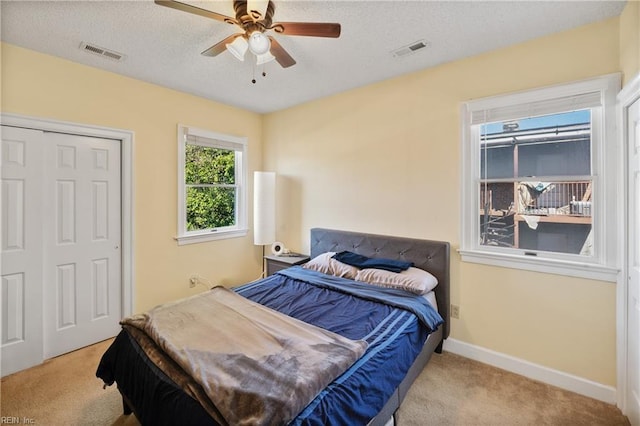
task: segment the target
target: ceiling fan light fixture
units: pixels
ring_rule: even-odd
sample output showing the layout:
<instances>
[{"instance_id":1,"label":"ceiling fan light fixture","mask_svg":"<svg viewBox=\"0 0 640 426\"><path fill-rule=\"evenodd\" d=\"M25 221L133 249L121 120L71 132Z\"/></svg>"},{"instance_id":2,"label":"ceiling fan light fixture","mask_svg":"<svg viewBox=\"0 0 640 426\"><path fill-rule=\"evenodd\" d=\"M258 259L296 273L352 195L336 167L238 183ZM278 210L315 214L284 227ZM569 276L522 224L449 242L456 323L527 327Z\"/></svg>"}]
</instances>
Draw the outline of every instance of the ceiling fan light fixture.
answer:
<instances>
[{"instance_id":1,"label":"ceiling fan light fixture","mask_svg":"<svg viewBox=\"0 0 640 426\"><path fill-rule=\"evenodd\" d=\"M272 0L232 0L236 17L231 17L185 3L184 0L155 0L155 4L234 25L240 28L242 33L231 34L200 53L205 56L215 57L227 50L240 61L244 61L246 51L250 50L256 57L258 64L263 64L275 59L283 69L293 66L297 63L275 38L265 35L264 32L270 31L287 36L299 36L333 38L340 38L341 28L340 23L316 22L273 22L275 6Z\"/></svg>"},{"instance_id":2,"label":"ceiling fan light fixture","mask_svg":"<svg viewBox=\"0 0 640 426\"><path fill-rule=\"evenodd\" d=\"M240 61L244 61L244 57L249 46L247 40L242 36L238 36L232 42L225 45L227 50L235 57Z\"/></svg>"},{"instance_id":3,"label":"ceiling fan light fixture","mask_svg":"<svg viewBox=\"0 0 640 426\"><path fill-rule=\"evenodd\" d=\"M249 36L248 43L249 50L257 56L262 55L269 52L271 43L269 39L260 31L255 31Z\"/></svg>"},{"instance_id":4,"label":"ceiling fan light fixture","mask_svg":"<svg viewBox=\"0 0 640 426\"><path fill-rule=\"evenodd\" d=\"M269 50L265 53L260 55L256 55L257 60L256 58L257 65L262 65L272 61L276 59L274 55L273 56Z\"/></svg>"}]
</instances>

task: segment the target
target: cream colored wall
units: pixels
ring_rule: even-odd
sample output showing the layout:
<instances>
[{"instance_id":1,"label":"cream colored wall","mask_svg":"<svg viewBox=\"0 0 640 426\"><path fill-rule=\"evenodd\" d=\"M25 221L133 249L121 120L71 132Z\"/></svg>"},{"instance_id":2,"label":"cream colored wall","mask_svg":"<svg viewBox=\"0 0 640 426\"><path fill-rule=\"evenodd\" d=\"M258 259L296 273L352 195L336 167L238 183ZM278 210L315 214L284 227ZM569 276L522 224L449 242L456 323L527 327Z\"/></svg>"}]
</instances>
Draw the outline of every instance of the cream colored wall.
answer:
<instances>
[{"instance_id":1,"label":"cream colored wall","mask_svg":"<svg viewBox=\"0 0 640 426\"><path fill-rule=\"evenodd\" d=\"M2 44L2 92L1 109L3 113L12 113L135 131L133 172L134 180L134 201L135 311L145 310L157 304L201 291L206 287L188 288L188 277L195 272L214 283L237 284L257 278L261 270L261 251L253 245L251 232L247 237L190 245L178 246L174 239L177 229L177 123L190 125L223 133L249 137L248 159L250 171L260 167L262 159L262 116L182 93L10 45Z\"/></svg>"},{"instance_id":2,"label":"cream colored wall","mask_svg":"<svg viewBox=\"0 0 640 426\"><path fill-rule=\"evenodd\" d=\"M629 0L620 16L620 68L623 73L623 83L629 83L640 71L640 0Z\"/></svg>"},{"instance_id":3,"label":"cream colored wall","mask_svg":"<svg viewBox=\"0 0 640 426\"><path fill-rule=\"evenodd\" d=\"M460 239L460 105L467 100L591 77L620 71L618 18L614 18L566 32L429 69L267 115L264 122L265 166L278 172L278 238L293 249L307 252L309 228L318 226L444 240L452 242L452 302L461 306L460 319L453 319L451 337L607 385L616 385L615 342L615 284L603 282L465 263L461 262L456 250Z\"/></svg>"},{"instance_id":4,"label":"cream colored wall","mask_svg":"<svg viewBox=\"0 0 640 426\"><path fill-rule=\"evenodd\" d=\"M135 215L135 311L203 289L188 289L188 275L197 272L214 283L235 284L254 279L260 272L260 252L252 244L251 237L178 247L173 239L176 231L176 124L181 123L249 138L250 170L260 169L264 138L265 168L278 171L278 238L294 250L308 251L308 229L317 226L447 240L452 242L452 302L461 306L461 318L452 322L452 334L454 338L606 384L615 385L615 285L608 283L462 263L458 258L460 189L459 107L466 100L584 78L638 67L631 43L624 43L638 32L633 6L626 8L623 17L607 21L375 84L263 117L256 114L2 43L2 111L135 131L134 173Z\"/></svg>"}]
</instances>

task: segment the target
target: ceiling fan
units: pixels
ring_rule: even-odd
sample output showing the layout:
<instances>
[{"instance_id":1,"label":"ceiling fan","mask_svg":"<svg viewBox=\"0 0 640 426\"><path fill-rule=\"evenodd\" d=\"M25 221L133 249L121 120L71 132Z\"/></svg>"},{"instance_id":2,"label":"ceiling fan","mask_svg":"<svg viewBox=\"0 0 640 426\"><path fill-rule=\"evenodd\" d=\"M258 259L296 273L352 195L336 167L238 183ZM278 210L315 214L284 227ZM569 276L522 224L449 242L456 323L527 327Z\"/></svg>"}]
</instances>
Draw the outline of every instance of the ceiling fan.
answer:
<instances>
[{"instance_id":1,"label":"ceiling fan","mask_svg":"<svg viewBox=\"0 0 640 426\"><path fill-rule=\"evenodd\" d=\"M156 4L187 12L220 21L240 27L244 32L230 35L201 53L206 56L216 56L227 50L242 62L247 50L251 51L256 57L256 63L260 65L275 59L284 69L297 63L274 37L264 34L271 29L276 33L286 35L336 38L340 36L341 28L340 23L292 22L283 22L273 23L273 17L275 10L275 4L269 0L234 0L235 19L209 10L173 0L155 0Z\"/></svg>"}]
</instances>

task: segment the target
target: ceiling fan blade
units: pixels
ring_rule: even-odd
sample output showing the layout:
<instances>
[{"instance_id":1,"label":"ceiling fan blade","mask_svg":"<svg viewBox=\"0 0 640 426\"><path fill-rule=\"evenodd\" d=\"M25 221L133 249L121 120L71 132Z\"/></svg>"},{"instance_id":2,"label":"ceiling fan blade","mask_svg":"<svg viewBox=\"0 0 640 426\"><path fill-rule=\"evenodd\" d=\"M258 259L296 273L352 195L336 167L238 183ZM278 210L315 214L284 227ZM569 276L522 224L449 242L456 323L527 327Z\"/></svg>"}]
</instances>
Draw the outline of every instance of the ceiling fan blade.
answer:
<instances>
[{"instance_id":1,"label":"ceiling fan blade","mask_svg":"<svg viewBox=\"0 0 640 426\"><path fill-rule=\"evenodd\" d=\"M226 50L226 44L230 43L238 37L243 35L241 34L232 34L219 42L215 44L201 53L202 55L207 56L213 57L218 55Z\"/></svg>"},{"instance_id":2,"label":"ceiling fan blade","mask_svg":"<svg viewBox=\"0 0 640 426\"><path fill-rule=\"evenodd\" d=\"M287 68L296 64L296 62L283 47L279 44L275 38L268 36L271 43L271 47L270 51L272 55L276 58L276 60L283 68Z\"/></svg>"},{"instance_id":3,"label":"ceiling fan blade","mask_svg":"<svg viewBox=\"0 0 640 426\"><path fill-rule=\"evenodd\" d=\"M251 17L255 20L259 20L263 18L266 13L269 0L247 0L247 10Z\"/></svg>"},{"instance_id":4,"label":"ceiling fan blade","mask_svg":"<svg viewBox=\"0 0 640 426\"><path fill-rule=\"evenodd\" d=\"M275 24L270 28L279 33L287 35L302 36L325 37L336 38L340 36L341 30L341 25L338 23L320 23L284 22L280 22Z\"/></svg>"},{"instance_id":5,"label":"ceiling fan blade","mask_svg":"<svg viewBox=\"0 0 640 426\"><path fill-rule=\"evenodd\" d=\"M225 22L232 24L240 25L235 19L206 9L204 9L174 0L155 0L156 4L205 17L220 21Z\"/></svg>"}]
</instances>

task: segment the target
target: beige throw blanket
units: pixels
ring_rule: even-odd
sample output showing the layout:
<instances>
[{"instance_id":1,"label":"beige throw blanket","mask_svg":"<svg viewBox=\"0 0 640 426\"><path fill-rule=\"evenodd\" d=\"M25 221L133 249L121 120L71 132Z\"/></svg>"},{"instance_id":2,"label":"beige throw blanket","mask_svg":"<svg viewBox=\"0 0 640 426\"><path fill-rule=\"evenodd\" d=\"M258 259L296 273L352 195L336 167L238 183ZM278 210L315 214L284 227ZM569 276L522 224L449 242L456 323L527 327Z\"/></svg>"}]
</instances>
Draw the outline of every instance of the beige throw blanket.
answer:
<instances>
[{"instance_id":1,"label":"beige throw blanket","mask_svg":"<svg viewBox=\"0 0 640 426\"><path fill-rule=\"evenodd\" d=\"M295 319L248 300L223 287L216 287L210 291L176 302L159 306L146 313L123 319L123 325L141 330L202 388L194 392L193 386L186 391L197 398L204 393L210 400L202 405L220 424L241 425L271 425L288 423L324 388L355 362L366 351L367 343L363 341L354 341Z\"/></svg>"}]
</instances>

